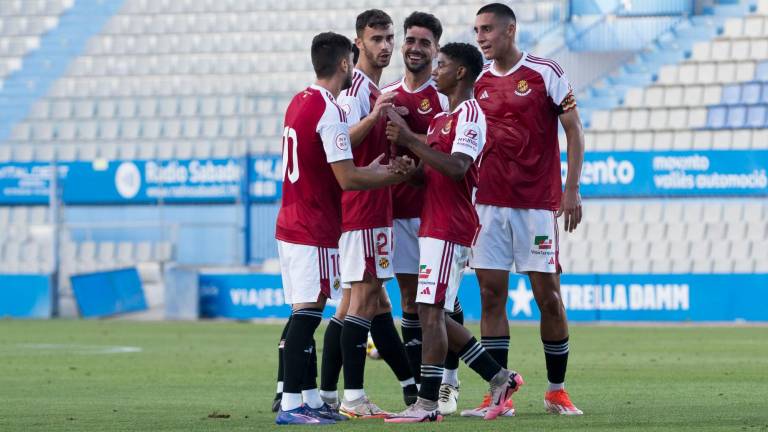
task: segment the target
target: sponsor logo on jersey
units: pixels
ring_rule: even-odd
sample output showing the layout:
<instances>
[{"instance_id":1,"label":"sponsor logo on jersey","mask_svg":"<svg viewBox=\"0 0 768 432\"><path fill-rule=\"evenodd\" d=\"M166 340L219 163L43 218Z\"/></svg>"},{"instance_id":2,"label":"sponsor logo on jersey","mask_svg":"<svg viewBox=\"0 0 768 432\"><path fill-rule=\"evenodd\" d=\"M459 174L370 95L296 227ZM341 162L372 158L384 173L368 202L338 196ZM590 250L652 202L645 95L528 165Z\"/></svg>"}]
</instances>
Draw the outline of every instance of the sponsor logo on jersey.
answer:
<instances>
[{"instance_id":1,"label":"sponsor logo on jersey","mask_svg":"<svg viewBox=\"0 0 768 432\"><path fill-rule=\"evenodd\" d=\"M555 264L554 257L550 257L550 259L548 263L549 265L553 265Z\"/></svg>"},{"instance_id":2,"label":"sponsor logo on jersey","mask_svg":"<svg viewBox=\"0 0 768 432\"><path fill-rule=\"evenodd\" d=\"M427 114L432 111L432 108L430 103L428 99L426 98L420 102L420 106L417 110L419 113L424 115Z\"/></svg>"},{"instance_id":3,"label":"sponsor logo on jersey","mask_svg":"<svg viewBox=\"0 0 768 432\"><path fill-rule=\"evenodd\" d=\"M534 244L536 247L537 245L539 250L548 250L552 248L552 239L545 235L538 235L540 236L535 236L534 240Z\"/></svg>"},{"instance_id":4,"label":"sponsor logo on jersey","mask_svg":"<svg viewBox=\"0 0 768 432\"><path fill-rule=\"evenodd\" d=\"M431 273L432 269L427 267L427 265L420 265L419 274L419 279L428 279Z\"/></svg>"},{"instance_id":5,"label":"sponsor logo on jersey","mask_svg":"<svg viewBox=\"0 0 768 432\"><path fill-rule=\"evenodd\" d=\"M348 149L349 147L349 140L347 134L342 133L337 135L335 139L335 143L338 149L343 151Z\"/></svg>"},{"instance_id":6,"label":"sponsor logo on jersey","mask_svg":"<svg viewBox=\"0 0 768 432\"><path fill-rule=\"evenodd\" d=\"M485 99L489 98L489 96L487 90L484 90L480 96L479 99Z\"/></svg>"},{"instance_id":7,"label":"sponsor logo on jersey","mask_svg":"<svg viewBox=\"0 0 768 432\"><path fill-rule=\"evenodd\" d=\"M441 130L442 135L443 134L447 134L451 132L452 123L452 119L450 119L443 127Z\"/></svg>"},{"instance_id":8,"label":"sponsor logo on jersey","mask_svg":"<svg viewBox=\"0 0 768 432\"><path fill-rule=\"evenodd\" d=\"M431 295L431 292L428 286L427 286L419 293L422 295Z\"/></svg>"},{"instance_id":9,"label":"sponsor logo on jersey","mask_svg":"<svg viewBox=\"0 0 768 432\"><path fill-rule=\"evenodd\" d=\"M473 140L477 139L477 137L478 133L474 130L473 129L470 129L466 130L464 135L471 140Z\"/></svg>"},{"instance_id":10,"label":"sponsor logo on jersey","mask_svg":"<svg viewBox=\"0 0 768 432\"><path fill-rule=\"evenodd\" d=\"M351 107L347 104L343 104L342 106L341 104L341 108L348 116L351 112Z\"/></svg>"},{"instance_id":11,"label":"sponsor logo on jersey","mask_svg":"<svg viewBox=\"0 0 768 432\"><path fill-rule=\"evenodd\" d=\"M383 257L382 256L379 260L379 266L384 269L388 268L389 266L389 261L387 258Z\"/></svg>"},{"instance_id":12,"label":"sponsor logo on jersey","mask_svg":"<svg viewBox=\"0 0 768 432\"><path fill-rule=\"evenodd\" d=\"M526 80L521 80L517 83L517 87L515 93L515 94L519 96L524 96L528 95L531 91L528 84Z\"/></svg>"}]
</instances>

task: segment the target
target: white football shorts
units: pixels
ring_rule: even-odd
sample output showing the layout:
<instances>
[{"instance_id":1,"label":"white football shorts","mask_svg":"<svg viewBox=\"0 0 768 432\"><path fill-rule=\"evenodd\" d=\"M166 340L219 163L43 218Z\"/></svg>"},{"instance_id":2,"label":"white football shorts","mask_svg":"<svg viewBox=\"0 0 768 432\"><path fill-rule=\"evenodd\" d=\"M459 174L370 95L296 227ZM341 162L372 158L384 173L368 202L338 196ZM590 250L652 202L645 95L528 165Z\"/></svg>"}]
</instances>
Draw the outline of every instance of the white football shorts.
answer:
<instances>
[{"instance_id":1,"label":"white football shorts","mask_svg":"<svg viewBox=\"0 0 768 432\"><path fill-rule=\"evenodd\" d=\"M531 271L545 273L561 273L559 259L559 232L555 211L535 209L521 209L478 204L476 208L481 226L477 239L471 253L470 267L477 269L511 270L513 263L517 273L526 274Z\"/></svg>"},{"instance_id":2,"label":"white football shorts","mask_svg":"<svg viewBox=\"0 0 768 432\"><path fill-rule=\"evenodd\" d=\"M284 296L286 304L311 303L316 302L321 294L330 299L340 299L342 293L340 275L340 257L337 249L290 243L277 240L283 285Z\"/></svg>"},{"instance_id":3,"label":"white football shorts","mask_svg":"<svg viewBox=\"0 0 768 432\"><path fill-rule=\"evenodd\" d=\"M419 237L419 244L421 253L416 303L436 305L452 313L464 270L467 264L471 248L454 243L429 237Z\"/></svg>"},{"instance_id":4,"label":"white football shorts","mask_svg":"<svg viewBox=\"0 0 768 432\"><path fill-rule=\"evenodd\" d=\"M384 281L394 278L393 266L391 262L392 256L392 227L381 227L370 229L348 231L342 233L339 241L341 260L341 277L344 284L362 281L366 272L372 276ZM350 288L346 284L343 288Z\"/></svg>"},{"instance_id":5,"label":"white football shorts","mask_svg":"<svg viewBox=\"0 0 768 432\"><path fill-rule=\"evenodd\" d=\"M420 218L412 218L408 219L394 219L393 224L394 239L393 260L394 274L411 274L415 275L419 273L419 260L420 256L419 249L419 239L418 234L420 226Z\"/></svg>"}]
</instances>

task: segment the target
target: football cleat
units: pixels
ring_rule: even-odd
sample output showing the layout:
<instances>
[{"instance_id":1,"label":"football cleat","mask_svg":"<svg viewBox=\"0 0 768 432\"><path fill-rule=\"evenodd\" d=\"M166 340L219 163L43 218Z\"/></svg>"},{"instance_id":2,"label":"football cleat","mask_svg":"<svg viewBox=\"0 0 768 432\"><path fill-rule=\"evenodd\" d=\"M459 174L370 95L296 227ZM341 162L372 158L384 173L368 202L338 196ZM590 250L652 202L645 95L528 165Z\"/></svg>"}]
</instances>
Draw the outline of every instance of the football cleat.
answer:
<instances>
[{"instance_id":1,"label":"football cleat","mask_svg":"<svg viewBox=\"0 0 768 432\"><path fill-rule=\"evenodd\" d=\"M475 408L471 409L462 410L460 414L463 417L484 417L490 404L490 395L486 394L483 400L479 406ZM511 417L515 415L515 409L513 400L510 397L507 401L505 405L505 409L500 416Z\"/></svg>"},{"instance_id":2,"label":"football cleat","mask_svg":"<svg viewBox=\"0 0 768 432\"><path fill-rule=\"evenodd\" d=\"M273 400L271 410L275 413L279 411L282 397L282 393L276 393L275 397Z\"/></svg>"},{"instance_id":3,"label":"football cleat","mask_svg":"<svg viewBox=\"0 0 768 432\"><path fill-rule=\"evenodd\" d=\"M343 415L342 415L335 409L328 404L324 402L321 407L315 409L305 405L305 408L309 411L316 417L337 421L345 421L349 418Z\"/></svg>"},{"instance_id":4,"label":"football cleat","mask_svg":"<svg viewBox=\"0 0 768 432\"><path fill-rule=\"evenodd\" d=\"M583 415L583 412L572 403L568 394L563 388L562 390L548 391L545 394L544 402L545 408L548 413L564 415Z\"/></svg>"},{"instance_id":5,"label":"football cleat","mask_svg":"<svg viewBox=\"0 0 768 432\"><path fill-rule=\"evenodd\" d=\"M275 419L275 423L279 425L303 425L307 424L320 425L336 424L336 421L317 417L313 412L309 410L303 405L295 409L284 411L280 408Z\"/></svg>"},{"instance_id":6,"label":"football cleat","mask_svg":"<svg viewBox=\"0 0 768 432\"><path fill-rule=\"evenodd\" d=\"M502 414L506 409L506 401L510 399L511 395L518 390L524 383L522 376L514 371L503 369L490 381L490 403L484 417L485 420L492 420Z\"/></svg>"},{"instance_id":7,"label":"football cleat","mask_svg":"<svg viewBox=\"0 0 768 432\"><path fill-rule=\"evenodd\" d=\"M339 408L339 413L349 418L364 419L384 418L392 414L381 409L367 398L367 396L362 396L362 397L352 402L342 401L342 402Z\"/></svg>"},{"instance_id":8,"label":"football cleat","mask_svg":"<svg viewBox=\"0 0 768 432\"><path fill-rule=\"evenodd\" d=\"M442 383L439 392L438 409L442 415L451 415L457 411L457 405L459 397L459 386L455 387L450 384Z\"/></svg>"},{"instance_id":9,"label":"football cleat","mask_svg":"<svg viewBox=\"0 0 768 432\"><path fill-rule=\"evenodd\" d=\"M387 416L384 421L387 423L410 423L433 422L439 422L443 420L443 418L434 402L425 401L419 397L418 401L401 412Z\"/></svg>"}]
</instances>

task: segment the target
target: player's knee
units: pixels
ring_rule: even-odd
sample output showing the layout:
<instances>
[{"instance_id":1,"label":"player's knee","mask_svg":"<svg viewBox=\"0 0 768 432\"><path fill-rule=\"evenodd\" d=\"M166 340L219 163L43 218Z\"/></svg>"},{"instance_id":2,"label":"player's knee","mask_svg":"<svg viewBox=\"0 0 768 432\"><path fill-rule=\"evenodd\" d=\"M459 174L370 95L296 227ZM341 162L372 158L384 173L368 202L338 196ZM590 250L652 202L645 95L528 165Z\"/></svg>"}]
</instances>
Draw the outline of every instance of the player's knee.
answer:
<instances>
[{"instance_id":1,"label":"player's knee","mask_svg":"<svg viewBox=\"0 0 768 432\"><path fill-rule=\"evenodd\" d=\"M415 301L415 299L405 298L406 297L401 297L401 307L403 312L413 314L418 313L418 306Z\"/></svg>"},{"instance_id":2,"label":"player's knee","mask_svg":"<svg viewBox=\"0 0 768 432\"><path fill-rule=\"evenodd\" d=\"M499 289L495 286L482 286L480 290L481 292L481 302L483 311L491 311L504 310L506 305L506 299L508 295L506 289Z\"/></svg>"},{"instance_id":3,"label":"player's knee","mask_svg":"<svg viewBox=\"0 0 768 432\"><path fill-rule=\"evenodd\" d=\"M426 329L437 328L444 326L444 313L441 307L433 305L419 304L417 308L421 324L422 330Z\"/></svg>"},{"instance_id":4,"label":"player's knee","mask_svg":"<svg viewBox=\"0 0 768 432\"><path fill-rule=\"evenodd\" d=\"M561 320L565 320L565 310L560 296L556 293L551 293L546 296L539 302L539 306L542 316L546 316L550 319Z\"/></svg>"}]
</instances>

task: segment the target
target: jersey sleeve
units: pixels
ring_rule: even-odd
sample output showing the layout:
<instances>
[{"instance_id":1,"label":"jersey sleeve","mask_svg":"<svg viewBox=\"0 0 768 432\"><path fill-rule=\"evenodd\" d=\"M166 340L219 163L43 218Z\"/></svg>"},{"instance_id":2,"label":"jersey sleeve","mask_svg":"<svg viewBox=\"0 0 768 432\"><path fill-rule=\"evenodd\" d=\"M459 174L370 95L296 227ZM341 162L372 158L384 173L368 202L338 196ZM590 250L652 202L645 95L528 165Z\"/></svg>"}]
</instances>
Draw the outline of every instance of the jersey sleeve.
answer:
<instances>
[{"instance_id":1,"label":"jersey sleeve","mask_svg":"<svg viewBox=\"0 0 768 432\"><path fill-rule=\"evenodd\" d=\"M360 100L356 97L349 95L345 92L340 95L338 99L338 103L346 115L347 119L347 124L351 126L356 124L362 119L363 115Z\"/></svg>"},{"instance_id":2,"label":"jersey sleeve","mask_svg":"<svg viewBox=\"0 0 768 432\"><path fill-rule=\"evenodd\" d=\"M455 131L455 137L452 146L451 153L462 153L470 156L474 162L481 152L485 141L486 130L485 120L477 105L473 103L464 107L459 115Z\"/></svg>"},{"instance_id":3,"label":"jersey sleeve","mask_svg":"<svg viewBox=\"0 0 768 432\"><path fill-rule=\"evenodd\" d=\"M325 111L317 126L317 132L321 138L328 163L332 163L353 158L351 149L349 133L349 126L343 120L343 115L339 106L327 101Z\"/></svg>"},{"instance_id":4,"label":"jersey sleeve","mask_svg":"<svg viewBox=\"0 0 768 432\"><path fill-rule=\"evenodd\" d=\"M547 85L547 89L548 93L555 105L557 105L559 114L569 111L576 107L576 102L572 88L565 74L550 73Z\"/></svg>"}]
</instances>

